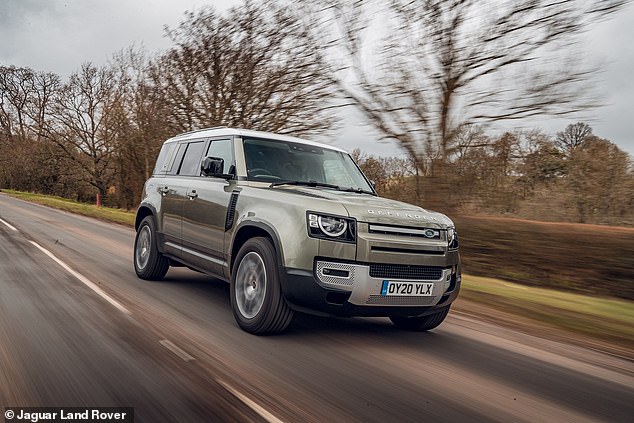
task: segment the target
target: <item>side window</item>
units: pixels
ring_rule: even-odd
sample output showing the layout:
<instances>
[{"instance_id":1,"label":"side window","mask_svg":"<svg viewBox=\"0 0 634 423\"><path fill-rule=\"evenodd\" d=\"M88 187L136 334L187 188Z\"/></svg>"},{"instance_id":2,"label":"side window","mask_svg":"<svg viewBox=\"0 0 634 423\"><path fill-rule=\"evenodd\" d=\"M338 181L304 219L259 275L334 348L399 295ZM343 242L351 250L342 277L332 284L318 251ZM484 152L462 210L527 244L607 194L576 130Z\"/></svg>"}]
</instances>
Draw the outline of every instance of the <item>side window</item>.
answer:
<instances>
[{"instance_id":1,"label":"side window","mask_svg":"<svg viewBox=\"0 0 634 423\"><path fill-rule=\"evenodd\" d=\"M173 175L177 174L178 171L182 162L183 157L187 148L188 143L183 143L179 145L178 149L175 154L175 159L174 159L170 168L168 171L168 174Z\"/></svg>"},{"instance_id":2,"label":"side window","mask_svg":"<svg viewBox=\"0 0 634 423\"><path fill-rule=\"evenodd\" d=\"M193 142L188 144L181 164L177 175L195 176L199 176L201 172L200 165L201 167L202 155L205 144L204 140L197 142Z\"/></svg>"},{"instance_id":3,"label":"side window","mask_svg":"<svg viewBox=\"0 0 634 423\"><path fill-rule=\"evenodd\" d=\"M224 164L223 173L227 174L234 160L233 155L232 147L232 143L230 139L224 139L220 140L213 140L210 144L207 153L205 157L212 157L221 158L224 160Z\"/></svg>"},{"instance_id":4,"label":"side window","mask_svg":"<svg viewBox=\"0 0 634 423\"><path fill-rule=\"evenodd\" d=\"M172 161L173 155L177 145L177 143L171 143L167 144L163 144L157 159L153 174L166 174L169 170Z\"/></svg>"}]
</instances>

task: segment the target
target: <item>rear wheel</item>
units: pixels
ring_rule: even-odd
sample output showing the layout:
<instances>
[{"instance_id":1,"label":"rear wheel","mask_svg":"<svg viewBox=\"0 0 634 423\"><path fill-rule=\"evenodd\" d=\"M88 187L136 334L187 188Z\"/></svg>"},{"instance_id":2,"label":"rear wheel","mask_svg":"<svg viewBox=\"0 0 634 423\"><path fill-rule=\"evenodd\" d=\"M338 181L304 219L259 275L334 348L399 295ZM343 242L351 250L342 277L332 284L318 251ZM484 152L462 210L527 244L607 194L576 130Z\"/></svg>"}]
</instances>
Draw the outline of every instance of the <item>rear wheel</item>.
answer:
<instances>
[{"instance_id":1,"label":"rear wheel","mask_svg":"<svg viewBox=\"0 0 634 423\"><path fill-rule=\"evenodd\" d=\"M151 280L162 280L169 268L169 260L160 253L158 249L155 224L152 216L147 216L140 224L136 234L134 249L134 265L137 276L142 279Z\"/></svg>"},{"instance_id":2,"label":"rear wheel","mask_svg":"<svg viewBox=\"0 0 634 423\"><path fill-rule=\"evenodd\" d=\"M281 290L280 279L280 270L277 263L275 250L269 238L257 237L249 240L244 244L237 255L232 273L230 294L233 313L238 325L244 330L250 333L261 335L280 333L285 330L292 320L293 312L286 303Z\"/></svg>"},{"instance_id":3,"label":"rear wheel","mask_svg":"<svg viewBox=\"0 0 634 423\"><path fill-rule=\"evenodd\" d=\"M438 312L430 315L419 317L409 317L393 316L389 317L393 324L400 329L412 331L425 331L433 329L440 325L444 320L448 314L450 307L446 307Z\"/></svg>"}]
</instances>

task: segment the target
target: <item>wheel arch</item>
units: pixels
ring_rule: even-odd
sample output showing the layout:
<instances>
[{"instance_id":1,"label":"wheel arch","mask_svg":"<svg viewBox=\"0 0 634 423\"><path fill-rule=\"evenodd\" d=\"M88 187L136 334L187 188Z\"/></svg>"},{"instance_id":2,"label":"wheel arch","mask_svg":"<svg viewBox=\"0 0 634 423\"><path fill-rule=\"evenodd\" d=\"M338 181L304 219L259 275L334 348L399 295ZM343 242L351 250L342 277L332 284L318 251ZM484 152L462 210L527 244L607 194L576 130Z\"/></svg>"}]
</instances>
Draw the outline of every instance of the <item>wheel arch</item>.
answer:
<instances>
[{"instance_id":1,"label":"wheel arch","mask_svg":"<svg viewBox=\"0 0 634 423\"><path fill-rule=\"evenodd\" d=\"M154 207L148 204L142 204L138 209L136 214L134 227L136 232L139 227L142 221L148 216L152 216L155 218L156 214L156 211ZM155 219L155 224L159 223Z\"/></svg>"},{"instance_id":2,"label":"wheel arch","mask_svg":"<svg viewBox=\"0 0 634 423\"><path fill-rule=\"evenodd\" d=\"M279 266L283 266L283 254L282 247L276 232L272 227L264 223L248 221L249 222L243 222L236 228L236 232L233 238L230 257L229 268L232 273L235 259L241 247L250 239L256 237L264 237L270 239L275 250Z\"/></svg>"}]
</instances>

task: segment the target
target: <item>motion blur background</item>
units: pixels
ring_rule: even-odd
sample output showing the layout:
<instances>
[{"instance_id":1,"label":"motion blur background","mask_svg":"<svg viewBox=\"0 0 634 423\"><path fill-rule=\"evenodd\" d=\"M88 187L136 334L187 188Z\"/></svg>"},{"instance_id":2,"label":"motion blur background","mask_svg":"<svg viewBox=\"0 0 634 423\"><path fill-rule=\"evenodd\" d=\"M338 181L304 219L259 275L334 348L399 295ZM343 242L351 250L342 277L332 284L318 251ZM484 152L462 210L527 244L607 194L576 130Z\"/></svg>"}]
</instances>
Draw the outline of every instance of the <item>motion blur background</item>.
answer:
<instances>
[{"instance_id":1,"label":"motion blur background","mask_svg":"<svg viewBox=\"0 0 634 423\"><path fill-rule=\"evenodd\" d=\"M632 120L634 49L634 7L629 1L535 0L365 0L134 0L0 0L0 405L135 406L135 421L335 421L358 422L481 421L631 422L634 379L634 187ZM302 136L348 149L382 195L448 214L457 223L463 268L462 291L442 327L424 334L396 330L386 318L325 318L298 314L287 333L274 337L254 337L239 330L231 314L228 284L185 268L172 268L161 283L137 279L132 266L135 210L163 140L183 132L219 124Z\"/></svg>"}]
</instances>

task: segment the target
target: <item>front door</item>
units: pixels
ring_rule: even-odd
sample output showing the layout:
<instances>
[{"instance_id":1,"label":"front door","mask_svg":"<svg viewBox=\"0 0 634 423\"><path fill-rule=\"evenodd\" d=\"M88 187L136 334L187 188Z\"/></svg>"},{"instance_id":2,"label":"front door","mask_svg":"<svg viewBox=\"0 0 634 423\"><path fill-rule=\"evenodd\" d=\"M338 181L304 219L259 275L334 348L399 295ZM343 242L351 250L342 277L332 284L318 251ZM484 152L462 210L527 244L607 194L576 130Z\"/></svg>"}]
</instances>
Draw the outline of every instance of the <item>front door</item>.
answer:
<instances>
[{"instance_id":1,"label":"front door","mask_svg":"<svg viewBox=\"0 0 634 423\"><path fill-rule=\"evenodd\" d=\"M197 267L220 276L224 276L227 263L227 256L225 252L225 227L227 212L232 192L236 184L221 178L200 176L191 180L186 192L189 200L185 202L183 214L183 253L188 255L187 260L192 262ZM223 173L229 173L234 161L232 139L217 139L210 142L207 152L202 158L209 157L223 158L224 162Z\"/></svg>"}]
</instances>

